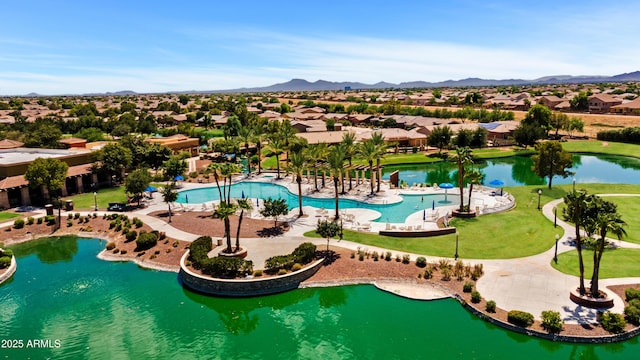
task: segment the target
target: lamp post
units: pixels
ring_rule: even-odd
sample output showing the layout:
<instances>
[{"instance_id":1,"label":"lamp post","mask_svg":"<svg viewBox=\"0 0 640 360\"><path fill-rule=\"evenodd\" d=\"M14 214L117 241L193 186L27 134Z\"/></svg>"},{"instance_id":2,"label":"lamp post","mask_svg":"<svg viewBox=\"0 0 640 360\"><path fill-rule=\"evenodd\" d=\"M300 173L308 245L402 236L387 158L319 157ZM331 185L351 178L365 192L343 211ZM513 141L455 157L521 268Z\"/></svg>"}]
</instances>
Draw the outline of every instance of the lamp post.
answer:
<instances>
[{"instance_id":1,"label":"lamp post","mask_svg":"<svg viewBox=\"0 0 640 360\"><path fill-rule=\"evenodd\" d=\"M539 188L537 192L538 194L538 210L541 210L541 203L540 205L542 190L540 189Z\"/></svg>"},{"instance_id":2,"label":"lamp post","mask_svg":"<svg viewBox=\"0 0 640 360\"><path fill-rule=\"evenodd\" d=\"M554 207L554 228L557 227L557 207Z\"/></svg>"},{"instance_id":3,"label":"lamp post","mask_svg":"<svg viewBox=\"0 0 640 360\"><path fill-rule=\"evenodd\" d=\"M573 192L575 192L576 179L577 178L573 177L572 182L573 188Z\"/></svg>"},{"instance_id":4,"label":"lamp post","mask_svg":"<svg viewBox=\"0 0 640 360\"><path fill-rule=\"evenodd\" d=\"M456 236L456 246L455 253L454 257L456 261L457 260L459 256L458 251L459 237L459 233L457 230L455 234Z\"/></svg>"},{"instance_id":5,"label":"lamp post","mask_svg":"<svg viewBox=\"0 0 640 360\"><path fill-rule=\"evenodd\" d=\"M97 192L94 191L93 196L94 194L94 211L97 211L98 210L97 201Z\"/></svg>"},{"instance_id":6,"label":"lamp post","mask_svg":"<svg viewBox=\"0 0 640 360\"><path fill-rule=\"evenodd\" d=\"M558 251L558 241L560 237L557 233L555 236L555 250L554 257L553 259L556 264L558 263L557 253Z\"/></svg>"}]
</instances>

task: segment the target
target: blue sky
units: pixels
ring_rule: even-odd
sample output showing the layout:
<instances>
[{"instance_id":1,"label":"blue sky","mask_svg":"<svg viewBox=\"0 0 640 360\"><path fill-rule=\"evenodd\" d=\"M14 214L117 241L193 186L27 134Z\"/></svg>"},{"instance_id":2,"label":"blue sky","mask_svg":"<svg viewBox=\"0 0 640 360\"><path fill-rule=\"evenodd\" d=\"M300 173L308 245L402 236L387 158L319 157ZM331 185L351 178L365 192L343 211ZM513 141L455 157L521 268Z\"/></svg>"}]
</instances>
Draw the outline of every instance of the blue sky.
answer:
<instances>
[{"instance_id":1,"label":"blue sky","mask_svg":"<svg viewBox=\"0 0 640 360\"><path fill-rule=\"evenodd\" d=\"M434 81L472 77L501 79L512 78L530 79L550 75L611 75L640 70L640 49L638 45L640 2L623 0L606 3L601 1L466 1L330 1L313 2L291 1L158 1L49 1L33 0L26 3L14 1L2 3L0 26L0 95L13 95L30 93L59 94L132 90L138 92L154 92L227 89L264 86L297 78L310 80L377 82Z\"/></svg>"}]
</instances>

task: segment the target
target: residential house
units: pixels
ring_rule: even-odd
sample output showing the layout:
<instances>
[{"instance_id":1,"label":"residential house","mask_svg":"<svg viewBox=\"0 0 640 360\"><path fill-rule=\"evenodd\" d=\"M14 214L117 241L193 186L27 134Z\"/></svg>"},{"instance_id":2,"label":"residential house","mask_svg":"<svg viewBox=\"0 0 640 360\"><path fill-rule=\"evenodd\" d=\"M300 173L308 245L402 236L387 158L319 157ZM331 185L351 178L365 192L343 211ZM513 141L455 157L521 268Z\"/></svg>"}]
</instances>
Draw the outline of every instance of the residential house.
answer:
<instances>
[{"instance_id":1,"label":"residential house","mask_svg":"<svg viewBox=\"0 0 640 360\"><path fill-rule=\"evenodd\" d=\"M596 113L606 113L610 112L610 107L622 104L622 100L615 98L608 94L597 94L588 98L588 104L589 112Z\"/></svg>"},{"instance_id":2,"label":"residential house","mask_svg":"<svg viewBox=\"0 0 640 360\"><path fill-rule=\"evenodd\" d=\"M613 106L609 109L611 113L627 115L640 115L640 96L634 100L629 102L624 102L621 104Z\"/></svg>"}]
</instances>

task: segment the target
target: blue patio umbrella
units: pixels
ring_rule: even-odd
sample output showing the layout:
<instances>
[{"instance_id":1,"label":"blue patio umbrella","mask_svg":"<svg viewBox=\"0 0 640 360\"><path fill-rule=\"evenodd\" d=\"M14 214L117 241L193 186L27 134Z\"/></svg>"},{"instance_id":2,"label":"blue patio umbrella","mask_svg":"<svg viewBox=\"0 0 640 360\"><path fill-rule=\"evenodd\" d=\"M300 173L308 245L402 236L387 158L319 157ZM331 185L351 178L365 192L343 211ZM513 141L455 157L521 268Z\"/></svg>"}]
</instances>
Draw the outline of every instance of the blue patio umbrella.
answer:
<instances>
[{"instance_id":1,"label":"blue patio umbrella","mask_svg":"<svg viewBox=\"0 0 640 360\"><path fill-rule=\"evenodd\" d=\"M180 175L178 175L174 177L174 181L183 181L184 179L184 177Z\"/></svg>"},{"instance_id":2,"label":"blue patio umbrella","mask_svg":"<svg viewBox=\"0 0 640 360\"><path fill-rule=\"evenodd\" d=\"M188 203L189 202L188 199L188 194L185 194L185 202Z\"/></svg>"},{"instance_id":3,"label":"blue patio umbrella","mask_svg":"<svg viewBox=\"0 0 640 360\"><path fill-rule=\"evenodd\" d=\"M242 190L241 197L243 200L245 197L245 195L244 190Z\"/></svg>"},{"instance_id":4,"label":"blue patio umbrella","mask_svg":"<svg viewBox=\"0 0 640 360\"><path fill-rule=\"evenodd\" d=\"M448 189L450 189L454 187L453 184L449 183L442 183L438 186L441 188L445 189L445 203L449 201L447 199L448 193Z\"/></svg>"},{"instance_id":5,"label":"blue patio umbrella","mask_svg":"<svg viewBox=\"0 0 640 360\"><path fill-rule=\"evenodd\" d=\"M505 184L504 182L498 179L495 179L490 182L489 181L489 186L495 187L496 188L500 188L500 193L502 196L502 188Z\"/></svg>"},{"instance_id":6,"label":"blue patio umbrella","mask_svg":"<svg viewBox=\"0 0 640 360\"><path fill-rule=\"evenodd\" d=\"M146 188L145 191L146 192L153 192L157 191L156 187L150 186Z\"/></svg>"},{"instance_id":7,"label":"blue patio umbrella","mask_svg":"<svg viewBox=\"0 0 640 360\"><path fill-rule=\"evenodd\" d=\"M435 209L435 200L433 200L432 203L432 211L436 210Z\"/></svg>"},{"instance_id":8,"label":"blue patio umbrella","mask_svg":"<svg viewBox=\"0 0 640 360\"><path fill-rule=\"evenodd\" d=\"M259 204L259 198L256 198L256 205L258 208Z\"/></svg>"},{"instance_id":9,"label":"blue patio umbrella","mask_svg":"<svg viewBox=\"0 0 640 360\"><path fill-rule=\"evenodd\" d=\"M423 212L423 221L427 220L426 219L426 209L424 209Z\"/></svg>"}]
</instances>

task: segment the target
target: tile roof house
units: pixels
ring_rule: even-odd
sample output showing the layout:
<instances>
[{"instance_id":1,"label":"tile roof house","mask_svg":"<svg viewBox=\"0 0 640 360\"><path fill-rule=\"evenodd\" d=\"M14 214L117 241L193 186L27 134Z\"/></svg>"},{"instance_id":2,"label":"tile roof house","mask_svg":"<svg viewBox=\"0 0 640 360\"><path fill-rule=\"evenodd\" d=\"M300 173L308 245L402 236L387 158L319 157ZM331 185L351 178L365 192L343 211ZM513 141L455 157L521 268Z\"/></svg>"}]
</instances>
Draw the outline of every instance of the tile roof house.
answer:
<instances>
[{"instance_id":1,"label":"tile roof house","mask_svg":"<svg viewBox=\"0 0 640 360\"><path fill-rule=\"evenodd\" d=\"M620 114L631 115L640 115L640 97L635 99L635 100L610 107L610 113Z\"/></svg>"},{"instance_id":2,"label":"tile roof house","mask_svg":"<svg viewBox=\"0 0 640 360\"><path fill-rule=\"evenodd\" d=\"M609 112L611 107L613 106L622 104L622 100L615 98L608 94L597 94L588 98L588 102L589 112L598 113L605 113Z\"/></svg>"}]
</instances>

